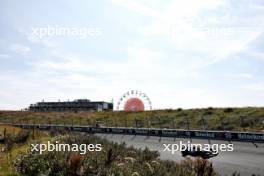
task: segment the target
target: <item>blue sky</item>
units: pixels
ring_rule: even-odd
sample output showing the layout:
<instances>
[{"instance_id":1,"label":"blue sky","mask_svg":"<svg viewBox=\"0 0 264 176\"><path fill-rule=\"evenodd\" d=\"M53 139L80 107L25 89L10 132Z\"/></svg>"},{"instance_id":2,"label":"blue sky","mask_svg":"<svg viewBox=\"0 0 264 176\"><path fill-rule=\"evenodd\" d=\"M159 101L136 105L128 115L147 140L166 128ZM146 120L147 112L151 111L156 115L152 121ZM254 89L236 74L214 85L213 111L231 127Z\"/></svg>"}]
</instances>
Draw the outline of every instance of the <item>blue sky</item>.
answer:
<instances>
[{"instance_id":1,"label":"blue sky","mask_svg":"<svg viewBox=\"0 0 264 176\"><path fill-rule=\"evenodd\" d=\"M214 106L218 107L233 106L264 106L264 55L263 51L264 37L263 33L264 19L264 4L262 0L205 0L201 1L193 0L115 0L83 1L79 0L71 1L63 0L55 1L51 0L41 1L28 0L22 1L16 0L2 0L0 4L0 109L18 109L27 107L31 103L43 100L52 101L85 98L93 100L117 101L124 92L131 90L139 90L145 92L151 100L154 108L192 108ZM48 29L73 29L76 33L58 34L46 34L40 37L40 30L44 31ZM87 32L85 37L80 34L81 29ZM94 31L88 34L87 30Z\"/></svg>"}]
</instances>

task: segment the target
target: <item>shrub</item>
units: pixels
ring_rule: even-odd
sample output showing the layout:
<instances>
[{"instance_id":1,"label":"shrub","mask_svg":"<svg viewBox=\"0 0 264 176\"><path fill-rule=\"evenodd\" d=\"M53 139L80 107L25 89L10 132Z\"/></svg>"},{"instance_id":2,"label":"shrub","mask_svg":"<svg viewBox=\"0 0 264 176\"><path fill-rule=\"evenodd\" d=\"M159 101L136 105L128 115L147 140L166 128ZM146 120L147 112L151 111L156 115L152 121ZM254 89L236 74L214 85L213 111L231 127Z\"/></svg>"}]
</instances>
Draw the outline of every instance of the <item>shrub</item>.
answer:
<instances>
[{"instance_id":1,"label":"shrub","mask_svg":"<svg viewBox=\"0 0 264 176\"><path fill-rule=\"evenodd\" d=\"M177 111L182 111L182 108L177 108Z\"/></svg>"},{"instance_id":2,"label":"shrub","mask_svg":"<svg viewBox=\"0 0 264 176\"><path fill-rule=\"evenodd\" d=\"M225 108L224 111L225 113L229 113L233 112L233 109L231 108Z\"/></svg>"},{"instance_id":3,"label":"shrub","mask_svg":"<svg viewBox=\"0 0 264 176\"><path fill-rule=\"evenodd\" d=\"M84 176L88 175L95 176L117 175L150 176L195 176L215 176L216 174L210 162L201 159L197 160L188 159L181 162L182 163L177 163L170 161L163 161L159 159L159 153L151 151L148 149L136 149L132 147L127 147L125 143L119 144L107 141L98 137L91 135L72 135L68 136L60 137L61 142L70 144L73 143L79 144L84 143L101 143L103 147L102 152L91 152L84 155L80 155L75 152L48 152L38 155L30 153L19 156L15 164L16 169L20 175L31 176L43 175L52 176Z\"/></svg>"},{"instance_id":4,"label":"shrub","mask_svg":"<svg viewBox=\"0 0 264 176\"><path fill-rule=\"evenodd\" d=\"M15 138L15 140L14 138L15 143L25 143L28 139L30 135L30 131L28 130L22 130L22 131L18 133L18 134Z\"/></svg>"},{"instance_id":5,"label":"shrub","mask_svg":"<svg viewBox=\"0 0 264 176\"><path fill-rule=\"evenodd\" d=\"M30 135L30 131L26 130L22 130L17 134L5 134L5 136L3 142L5 146L5 151L6 149L8 151L12 149L15 144L21 144L25 143L28 139Z\"/></svg>"}]
</instances>

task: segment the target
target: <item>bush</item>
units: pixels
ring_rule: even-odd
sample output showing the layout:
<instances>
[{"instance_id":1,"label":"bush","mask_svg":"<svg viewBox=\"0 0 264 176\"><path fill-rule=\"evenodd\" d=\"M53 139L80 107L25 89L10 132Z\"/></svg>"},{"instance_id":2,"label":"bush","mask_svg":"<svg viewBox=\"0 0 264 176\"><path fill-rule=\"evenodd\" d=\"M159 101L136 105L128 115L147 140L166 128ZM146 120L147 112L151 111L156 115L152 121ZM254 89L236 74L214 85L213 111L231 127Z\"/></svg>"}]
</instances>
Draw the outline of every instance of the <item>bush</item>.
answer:
<instances>
[{"instance_id":1,"label":"bush","mask_svg":"<svg viewBox=\"0 0 264 176\"><path fill-rule=\"evenodd\" d=\"M231 108L225 108L224 111L225 113L229 113L233 112L233 109Z\"/></svg>"},{"instance_id":2,"label":"bush","mask_svg":"<svg viewBox=\"0 0 264 176\"><path fill-rule=\"evenodd\" d=\"M30 131L28 130L22 130L22 131L18 133L18 134L15 138L15 140L14 138L15 143L25 143L28 139L30 135Z\"/></svg>"},{"instance_id":3,"label":"bush","mask_svg":"<svg viewBox=\"0 0 264 176\"><path fill-rule=\"evenodd\" d=\"M182 111L182 108L177 108L177 111Z\"/></svg>"},{"instance_id":4,"label":"bush","mask_svg":"<svg viewBox=\"0 0 264 176\"><path fill-rule=\"evenodd\" d=\"M206 160L198 159L200 160L195 160L187 159L180 163L176 163L171 161L160 161L158 152L153 152L147 149L142 150L131 147L127 147L124 143L120 144L110 142L92 135L72 135L61 138L61 142L70 144L75 143L79 144L84 143L99 143L103 145L103 150L99 152L91 152L84 155L74 152L47 152L41 155L38 155L30 153L19 156L15 164L16 169L20 175L29 176L45 175L50 176L90 176L98 175L96 176L117 175L150 176L203 176L212 176L216 175L211 163Z\"/></svg>"},{"instance_id":5,"label":"bush","mask_svg":"<svg viewBox=\"0 0 264 176\"><path fill-rule=\"evenodd\" d=\"M5 150L9 151L10 150L12 149L15 144L21 144L25 143L28 139L30 135L30 131L26 130L23 130L21 131L17 134L6 134L4 139L3 141L5 146Z\"/></svg>"}]
</instances>

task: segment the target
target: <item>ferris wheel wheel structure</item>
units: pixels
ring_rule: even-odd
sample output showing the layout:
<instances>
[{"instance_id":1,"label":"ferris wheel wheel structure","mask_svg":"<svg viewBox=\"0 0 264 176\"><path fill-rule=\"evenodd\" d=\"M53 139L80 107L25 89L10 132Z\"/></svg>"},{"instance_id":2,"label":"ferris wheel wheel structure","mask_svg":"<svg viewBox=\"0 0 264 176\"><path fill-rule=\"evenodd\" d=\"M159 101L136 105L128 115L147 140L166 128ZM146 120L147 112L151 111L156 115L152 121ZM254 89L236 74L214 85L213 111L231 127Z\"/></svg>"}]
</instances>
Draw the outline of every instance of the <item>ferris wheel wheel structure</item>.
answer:
<instances>
[{"instance_id":1,"label":"ferris wheel wheel structure","mask_svg":"<svg viewBox=\"0 0 264 176\"><path fill-rule=\"evenodd\" d=\"M141 111L152 110L152 105L151 101L147 95L144 92L136 90L130 90L122 95L119 99L117 103L116 110L119 111Z\"/></svg>"}]
</instances>

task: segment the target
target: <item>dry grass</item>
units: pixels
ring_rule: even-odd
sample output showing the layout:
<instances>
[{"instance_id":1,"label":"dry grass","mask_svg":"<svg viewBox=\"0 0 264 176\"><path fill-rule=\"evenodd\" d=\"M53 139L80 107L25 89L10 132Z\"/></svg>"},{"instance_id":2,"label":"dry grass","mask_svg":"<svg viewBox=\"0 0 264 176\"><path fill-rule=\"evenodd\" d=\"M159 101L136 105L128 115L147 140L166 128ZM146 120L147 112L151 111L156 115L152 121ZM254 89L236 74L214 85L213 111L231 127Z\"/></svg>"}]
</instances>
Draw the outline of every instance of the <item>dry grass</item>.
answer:
<instances>
[{"instance_id":1,"label":"dry grass","mask_svg":"<svg viewBox=\"0 0 264 176\"><path fill-rule=\"evenodd\" d=\"M205 129L226 130L249 131L264 131L264 108L247 107L249 108L216 108L194 109L190 109L184 110L180 109L176 110L164 110L144 112L136 112L132 113L124 112L76 112L78 113L70 112L32 112L10 111L0 111L0 122L44 124L69 124L93 125L98 121L106 126L129 126L135 127L136 125L139 127L173 128L181 128L200 129L207 128ZM203 122L207 123L204 126ZM204 121L201 119L204 118Z\"/></svg>"},{"instance_id":2,"label":"dry grass","mask_svg":"<svg viewBox=\"0 0 264 176\"><path fill-rule=\"evenodd\" d=\"M31 135L28 142L22 143L13 143L11 148L9 149L11 150L6 150L2 152L0 152L0 176L16 175L16 173L13 166L14 162L19 154L26 153L28 149L29 151L29 147L28 143L33 140ZM6 133L7 137L11 137L19 136L23 131L22 129L6 125L0 125L0 136L3 135L3 134L6 128ZM50 139L50 137L45 133L40 131L36 131L35 134L35 138L39 139L37 140L46 141ZM5 148L6 146L6 144L2 144L4 143L0 144L0 148Z\"/></svg>"},{"instance_id":3,"label":"dry grass","mask_svg":"<svg viewBox=\"0 0 264 176\"><path fill-rule=\"evenodd\" d=\"M148 176L216 176L214 169L209 161L200 159L196 160L189 159L178 163L171 161L160 161L158 152L133 148L134 147L128 147L124 144L119 144L108 141L92 135L80 135L60 136L61 143L68 143L66 144L74 143L81 144L85 143L102 144L103 150L99 152L89 152L81 156L78 152L46 152L41 155L32 154L30 153L20 156L20 160L16 163L16 167L21 174L35 176L43 174L50 176L55 175L83 176L90 175L104 176L109 175L119 175Z\"/></svg>"}]
</instances>

